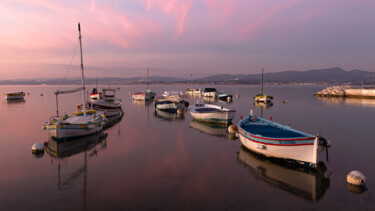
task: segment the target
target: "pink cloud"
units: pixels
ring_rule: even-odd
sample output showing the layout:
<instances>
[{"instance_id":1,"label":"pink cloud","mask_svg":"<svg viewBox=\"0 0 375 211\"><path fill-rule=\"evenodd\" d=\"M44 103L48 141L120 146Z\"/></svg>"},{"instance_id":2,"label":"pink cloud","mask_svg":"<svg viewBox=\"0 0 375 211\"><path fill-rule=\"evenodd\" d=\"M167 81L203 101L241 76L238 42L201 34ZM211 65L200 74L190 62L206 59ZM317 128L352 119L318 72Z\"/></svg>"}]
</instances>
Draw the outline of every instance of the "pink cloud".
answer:
<instances>
[{"instance_id":1,"label":"pink cloud","mask_svg":"<svg viewBox=\"0 0 375 211\"><path fill-rule=\"evenodd\" d=\"M192 0L168 0L170 1L164 0L147 0L146 3L146 9L149 10L154 9L152 8L160 9L167 15L173 15L175 18L177 23L176 24L176 30L175 39L176 39L181 36L184 31L186 18L188 13L192 6Z\"/></svg>"}]
</instances>

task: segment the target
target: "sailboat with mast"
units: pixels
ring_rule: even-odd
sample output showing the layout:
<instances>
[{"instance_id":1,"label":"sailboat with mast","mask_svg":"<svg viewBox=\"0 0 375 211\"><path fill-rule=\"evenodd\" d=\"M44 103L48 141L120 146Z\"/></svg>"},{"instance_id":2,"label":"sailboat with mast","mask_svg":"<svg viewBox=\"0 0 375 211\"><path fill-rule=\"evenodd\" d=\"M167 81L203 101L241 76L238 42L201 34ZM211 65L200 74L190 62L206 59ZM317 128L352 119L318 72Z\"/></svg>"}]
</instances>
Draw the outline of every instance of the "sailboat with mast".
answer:
<instances>
[{"instance_id":1,"label":"sailboat with mast","mask_svg":"<svg viewBox=\"0 0 375 211\"><path fill-rule=\"evenodd\" d=\"M57 112L57 116L51 118L49 122L45 122L43 129L49 131L50 137L57 141L63 141L68 139L80 137L90 135L98 132L102 130L106 120L106 118L103 112L99 112L95 110L86 110L85 105L82 112L78 112L70 115L59 116L58 109L58 95L61 94L73 93L78 91L82 91L83 105L86 101L86 92L84 76L81 34L80 23L78 23L79 39L80 46L81 64L81 75L82 87L71 90L62 91L58 90L54 93L56 96Z\"/></svg>"},{"instance_id":2,"label":"sailboat with mast","mask_svg":"<svg viewBox=\"0 0 375 211\"><path fill-rule=\"evenodd\" d=\"M264 95L263 88L263 82L264 84L263 79L264 70L262 67L262 74L261 83L261 87L260 94L257 94L257 95L253 97L256 102L260 102L267 103L272 102L270 101L274 98L272 96L265 94Z\"/></svg>"},{"instance_id":3,"label":"sailboat with mast","mask_svg":"<svg viewBox=\"0 0 375 211\"><path fill-rule=\"evenodd\" d=\"M149 88L149 70L147 67L147 88L146 92L137 92L133 93L132 98L134 100L145 101L152 100L156 95L156 93L155 92L151 92L151 90Z\"/></svg>"}]
</instances>

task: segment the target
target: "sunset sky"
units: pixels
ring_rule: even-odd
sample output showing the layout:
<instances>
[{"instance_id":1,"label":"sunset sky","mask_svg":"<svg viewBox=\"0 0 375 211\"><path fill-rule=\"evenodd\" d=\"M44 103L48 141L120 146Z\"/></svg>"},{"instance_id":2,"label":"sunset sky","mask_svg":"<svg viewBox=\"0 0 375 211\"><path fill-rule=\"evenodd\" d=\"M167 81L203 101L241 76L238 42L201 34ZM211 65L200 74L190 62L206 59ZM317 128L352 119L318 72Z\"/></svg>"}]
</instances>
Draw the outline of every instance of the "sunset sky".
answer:
<instances>
[{"instance_id":1,"label":"sunset sky","mask_svg":"<svg viewBox=\"0 0 375 211\"><path fill-rule=\"evenodd\" d=\"M15 79L50 78L60 78L65 76L75 51L78 38L77 23L81 22L83 45L83 57L86 77L122 77L145 76L148 67L151 75L171 76L189 78L191 73L198 77L221 73L244 74L259 73L262 67L268 72L276 72L288 70L304 70L333 67L341 67L347 70L357 69L375 71L375 0L180 0L20 0L0 0L0 80ZM68 77L79 77L79 49L77 49Z\"/></svg>"}]
</instances>

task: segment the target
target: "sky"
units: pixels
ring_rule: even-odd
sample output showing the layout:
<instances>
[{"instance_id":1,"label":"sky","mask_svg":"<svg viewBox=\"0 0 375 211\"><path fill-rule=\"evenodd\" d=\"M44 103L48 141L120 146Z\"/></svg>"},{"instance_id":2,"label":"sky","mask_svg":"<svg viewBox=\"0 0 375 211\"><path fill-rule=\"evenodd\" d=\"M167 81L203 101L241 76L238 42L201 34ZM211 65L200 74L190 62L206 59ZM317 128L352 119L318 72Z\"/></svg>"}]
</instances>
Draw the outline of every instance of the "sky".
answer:
<instances>
[{"instance_id":1,"label":"sky","mask_svg":"<svg viewBox=\"0 0 375 211\"><path fill-rule=\"evenodd\" d=\"M76 77L80 75L79 65L78 30L77 23L81 22L84 67L86 77L123 77L146 76L146 69L150 68L150 75L169 76L184 78L197 78L217 74L249 74L260 73L262 68L267 72L277 72L289 70L304 70L335 67L340 67L346 70L358 69L375 72L375 0L209 0L19 0L0 0L0 80L49 78Z\"/></svg>"}]
</instances>

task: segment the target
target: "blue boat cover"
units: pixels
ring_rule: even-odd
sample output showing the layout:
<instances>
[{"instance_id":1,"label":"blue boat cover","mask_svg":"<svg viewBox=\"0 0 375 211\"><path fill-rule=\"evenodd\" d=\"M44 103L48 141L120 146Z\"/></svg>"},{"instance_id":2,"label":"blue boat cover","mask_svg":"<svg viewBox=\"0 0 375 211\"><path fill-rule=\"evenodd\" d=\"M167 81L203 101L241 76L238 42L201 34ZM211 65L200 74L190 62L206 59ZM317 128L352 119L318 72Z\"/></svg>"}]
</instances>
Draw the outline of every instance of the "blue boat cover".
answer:
<instances>
[{"instance_id":1,"label":"blue boat cover","mask_svg":"<svg viewBox=\"0 0 375 211\"><path fill-rule=\"evenodd\" d=\"M300 133L282 128L277 127L272 125L260 124L254 124L250 123L250 124L243 125L243 129L248 132L252 134L264 137L277 138L304 138L308 136L306 136Z\"/></svg>"}]
</instances>

